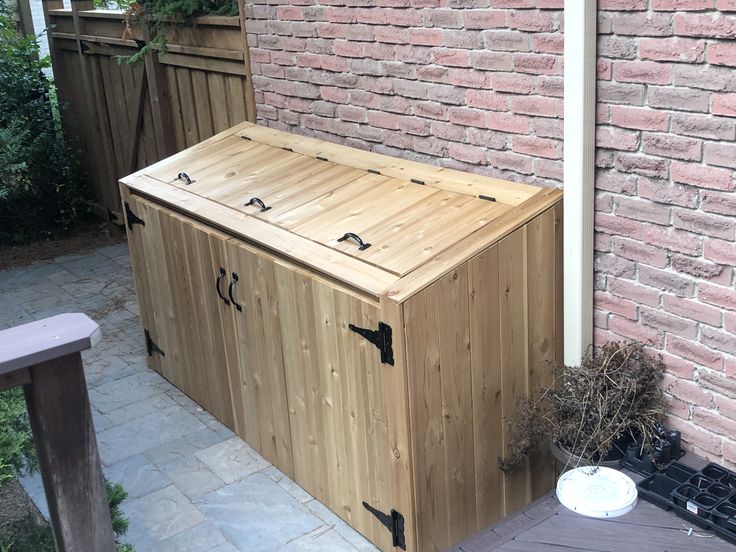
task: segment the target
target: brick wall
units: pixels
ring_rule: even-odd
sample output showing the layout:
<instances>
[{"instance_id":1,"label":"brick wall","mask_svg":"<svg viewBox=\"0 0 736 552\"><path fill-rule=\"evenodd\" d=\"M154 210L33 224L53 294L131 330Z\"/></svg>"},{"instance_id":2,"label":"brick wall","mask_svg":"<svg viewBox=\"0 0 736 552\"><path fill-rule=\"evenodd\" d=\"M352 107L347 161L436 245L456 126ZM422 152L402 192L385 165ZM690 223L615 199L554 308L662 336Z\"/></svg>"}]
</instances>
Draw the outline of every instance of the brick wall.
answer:
<instances>
[{"instance_id":1,"label":"brick wall","mask_svg":"<svg viewBox=\"0 0 736 552\"><path fill-rule=\"evenodd\" d=\"M673 398L671 424L681 430L699 454L736 463L736 295L733 266L736 262L734 173L736 153L736 0L599 0L599 56L596 227L596 340L624 337L648 341L665 356Z\"/></svg>"},{"instance_id":2,"label":"brick wall","mask_svg":"<svg viewBox=\"0 0 736 552\"><path fill-rule=\"evenodd\" d=\"M342 0L297 0L285 3L248 0L247 27L260 123L372 150L519 181L558 186L562 178L562 36L560 32L563 0Z\"/></svg>"},{"instance_id":3,"label":"brick wall","mask_svg":"<svg viewBox=\"0 0 736 552\"><path fill-rule=\"evenodd\" d=\"M671 425L680 429L696 453L736 464L736 292L733 273L736 262L734 172L736 160L736 0L599 0L599 23L595 313L596 341L626 338L648 341L665 359L672 398ZM351 145L526 182L559 185L562 179L562 0L295 0L277 5L249 0L248 23L259 117L262 123Z\"/></svg>"}]
</instances>

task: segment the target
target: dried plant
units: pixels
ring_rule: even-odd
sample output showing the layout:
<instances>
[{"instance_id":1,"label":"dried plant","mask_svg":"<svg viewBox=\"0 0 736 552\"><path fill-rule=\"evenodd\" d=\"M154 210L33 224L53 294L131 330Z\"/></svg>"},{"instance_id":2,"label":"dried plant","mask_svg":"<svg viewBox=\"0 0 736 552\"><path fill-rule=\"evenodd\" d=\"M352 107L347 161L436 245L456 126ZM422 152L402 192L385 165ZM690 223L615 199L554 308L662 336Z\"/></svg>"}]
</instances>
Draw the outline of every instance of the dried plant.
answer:
<instances>
[{"instance_id":1,"label":"dried plant","mask_svg":"<svg viewBox=\"0 0 736 552\"><path fill-rule=\"evenodd\" d=\"M509 420L511 435L505 458L499 459L500 468L505 471L511 471L522 464L538 447L551 443L558 443L589 464L596 465L609 453L616 442L625 437L637 438L647 451L659 438L657 428L665 416L667 405L663 389L659 386L665 369L661 359L650 354L640 342L613 342L597 348L590 348L582 360L580 366L551 365L554 377L553 384L540 390L532 399L523 398L517 401L515 415Z\"/></svg>"}]
</instances>

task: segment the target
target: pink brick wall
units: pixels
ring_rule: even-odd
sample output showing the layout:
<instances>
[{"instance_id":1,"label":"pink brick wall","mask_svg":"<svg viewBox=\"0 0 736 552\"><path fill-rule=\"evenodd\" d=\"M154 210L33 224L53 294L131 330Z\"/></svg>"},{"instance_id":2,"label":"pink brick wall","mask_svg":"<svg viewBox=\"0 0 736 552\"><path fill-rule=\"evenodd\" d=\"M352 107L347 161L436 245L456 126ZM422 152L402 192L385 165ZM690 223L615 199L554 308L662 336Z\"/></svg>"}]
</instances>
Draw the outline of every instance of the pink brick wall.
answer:
<instances>
[{"instance_id":1,"label":"pink brick wall","mask_svg":"<svg viewBox=\"0 0 736 552\"><path fill-rule=\"evenodd\" d=\"M733 267L736 263L734 173L736 156L736 0L599 0L599 22L595 319L597 341L626 338L648 341L666 359L672 402L671 425L681 429L691 447L700 454L736 465L736 293ZM530 183L562 184L562 0L248 0L248 30L260 123L386 153Z\"/></svg>"},{"instance_id":2,"label":"pink brick wall","mask_svg":"<svg viewBox=\"0 0 736 552\"><path fill-rule=\"evenodd\" d=\"M628 338L649 341L665 358L672 397L671 425L682 431L695 451L704 456L736 464L736 294L733 267L736 263L734 171L736 158L736 1L718 0L600 0L599 5L599 57L596 225L596 340Z\"/></svg>"},{"instance_id":3,"label":"pink brick wall","mask_svg":"<svg viewBox=\"0 0 736 552\"><path fill-rule=\"evenodd\" d=\"M296 0L289 2L248 0L247 25L259 120L270 126L386 153L520 181L559 186L562 176L562 11L563 0Z\"/></svg>"}]
</instances>

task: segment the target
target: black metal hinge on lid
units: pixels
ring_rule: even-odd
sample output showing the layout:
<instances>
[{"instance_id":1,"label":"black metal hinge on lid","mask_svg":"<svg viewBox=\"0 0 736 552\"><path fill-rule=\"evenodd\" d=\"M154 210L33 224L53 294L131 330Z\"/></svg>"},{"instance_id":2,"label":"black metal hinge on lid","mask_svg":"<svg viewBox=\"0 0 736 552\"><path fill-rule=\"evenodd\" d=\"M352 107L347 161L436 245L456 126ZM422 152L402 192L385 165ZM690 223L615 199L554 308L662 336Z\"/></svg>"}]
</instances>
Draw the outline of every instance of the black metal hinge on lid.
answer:
<instances>
[{"instance_id":1,"label":"black metal hinge on lid","mask_svg":"<svg viewBox=\"0 0 736 552\"><path fill-rule=\"evenodd\" d=\"M144 330L146 349L148 356L152 356L154 352L157 353L161 355L161 356L165 356L165 352L161 349L159 347L152 339L148 330Z\"/></svg>"},{"instance_id":2,"label":"black metal hinge on lid","mask_svg":"<svg viewBox=\"0 0 736 552\"><path fill-rule=\"evenodd\" d=\"M365 502L362 502L363 507L376 517L380 522L383 525L388 528L391 533L392 537L393 546L401 549L406 550L404 526L405 525L404 516L399 512L393 509L390 512L390 514L386 514L374 508Z\"/></svg>"},{"instance_id":3,"label":"black metal hinge on lid","mask_svg":"<svg viewBox=\"0 0 736 552\"><path fill-rule=\"evenodd\" d=\"M352 324L347 325L349 329L365 338L379 349L381 356L381 363L394 365L394 361L392 345L392 327L380 321L378 325L378 330L367 329L358 327Z\"/></svg>"},{"instance_id":4,"label":"black metal hinge on lid","mask_svg":"<svg viewBox=\"0 0 736 552\"><path fill-rule=\"evenodd\" d=\"M136 224L145 225L144 221L133 213L130 206L128 202L124 203L125 212L125 216L128 229L132 230L133 225Z\"/></svg>"}]
</instances>

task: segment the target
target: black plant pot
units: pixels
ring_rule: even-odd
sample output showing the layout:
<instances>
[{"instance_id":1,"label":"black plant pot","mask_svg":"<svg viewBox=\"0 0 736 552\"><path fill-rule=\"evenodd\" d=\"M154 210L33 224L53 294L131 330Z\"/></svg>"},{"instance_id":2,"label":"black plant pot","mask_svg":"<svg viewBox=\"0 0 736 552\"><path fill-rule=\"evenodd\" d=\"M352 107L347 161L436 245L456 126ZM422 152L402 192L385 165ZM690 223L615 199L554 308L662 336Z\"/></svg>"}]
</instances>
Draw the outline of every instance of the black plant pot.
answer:
<instances>
[{"instance_id":1,"label":"black plant pot","mask_svg":"<svg viewBox=\"0 0 736 552\"><path fill-rule=\"evenodd\" d=\"M558 463L560 470L570 469L578 467L591 466L591 463L577 455L573 455L566 446L559 443L550 443L550 449L551 453ZM604 460L599 461L596 465L603 467L607 467L615 469L620 469L620 465L626 446L616 444Z\"/></svg>"}]
</instances>

